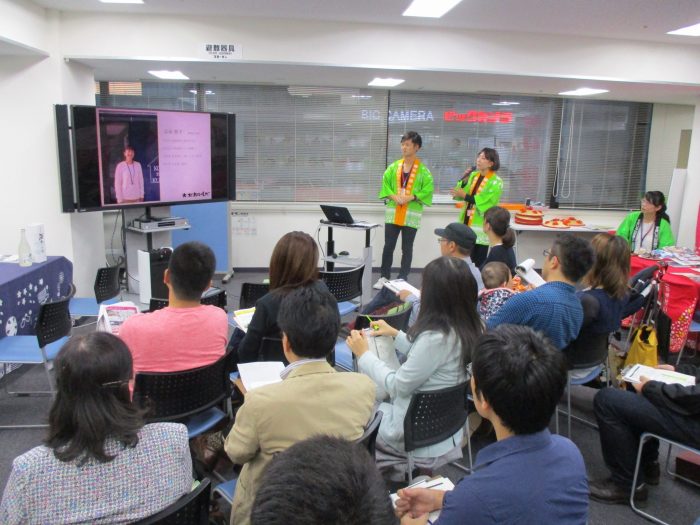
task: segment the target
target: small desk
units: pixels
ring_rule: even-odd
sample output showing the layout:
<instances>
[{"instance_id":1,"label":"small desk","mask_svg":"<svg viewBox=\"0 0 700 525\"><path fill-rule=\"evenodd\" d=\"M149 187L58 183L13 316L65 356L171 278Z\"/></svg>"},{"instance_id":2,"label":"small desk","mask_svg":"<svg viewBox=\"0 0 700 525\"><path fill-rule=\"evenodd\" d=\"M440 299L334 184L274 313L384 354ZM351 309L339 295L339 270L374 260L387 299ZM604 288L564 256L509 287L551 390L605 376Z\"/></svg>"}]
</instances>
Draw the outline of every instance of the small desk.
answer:
<instances>
[{"instance_id":1,"label":"small desk","mask_svg":"<svg viewBox=\"0 0 700 525\"><path fill-rule=\"evenodd\" d=\"M50 256L45 262L35 263L28 267L22 267L15 263L0 263L0 338L15 335L33 335L40 303L67 296L72 282L72 263L63 256Z\"/></svg>"},{"instance_id":2,"label":"small desk","mask_svg":"<svg viewBox=\"0 0 700 525\"><path fill-rule=\"evenodd\" d=\"M372 229L379 227L379 224L364 224L360 223L352 225L326 222L321 221L319 227L327 227L328 233L326 248L326 271L333 271L335 264L341 264L356 267L364 264L364 269L362 279L362 290L361 303L364 305L371 301L372 295L372 255L371 238L370 233ZM329 255L334 253L333 229L335 228L364 232L365 234L365 244L362 258L355 258L343 257L331 258Z\"/></svg>"}]
</instances>

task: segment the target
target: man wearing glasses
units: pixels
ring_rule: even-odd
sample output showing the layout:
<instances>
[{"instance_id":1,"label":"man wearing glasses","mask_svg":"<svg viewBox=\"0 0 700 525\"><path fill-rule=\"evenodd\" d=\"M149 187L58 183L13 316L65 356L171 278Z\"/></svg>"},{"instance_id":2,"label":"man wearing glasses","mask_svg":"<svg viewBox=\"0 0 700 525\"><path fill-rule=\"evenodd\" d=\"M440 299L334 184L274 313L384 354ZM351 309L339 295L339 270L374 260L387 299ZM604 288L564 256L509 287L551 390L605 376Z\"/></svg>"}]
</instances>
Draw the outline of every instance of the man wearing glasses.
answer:
<instances>
[{"instance_id":1,"label":"man wearing glasses","mask_svg":"<svg viewBox=\"0 0 700 525\"><path fill-rule=\"evenodd\" d=\"M538 288L511 297L487 322L487 327L491 329L502 324L525 325L544 333L558 349L562 350L578 336L583 320L583 310L580 302L575 293L575 286L593 265L594 253L589 241L568 234L559 234L555 240L551 248L543 252L544 257L542 275L546 283Z\"/></svg>"}]
</instances>

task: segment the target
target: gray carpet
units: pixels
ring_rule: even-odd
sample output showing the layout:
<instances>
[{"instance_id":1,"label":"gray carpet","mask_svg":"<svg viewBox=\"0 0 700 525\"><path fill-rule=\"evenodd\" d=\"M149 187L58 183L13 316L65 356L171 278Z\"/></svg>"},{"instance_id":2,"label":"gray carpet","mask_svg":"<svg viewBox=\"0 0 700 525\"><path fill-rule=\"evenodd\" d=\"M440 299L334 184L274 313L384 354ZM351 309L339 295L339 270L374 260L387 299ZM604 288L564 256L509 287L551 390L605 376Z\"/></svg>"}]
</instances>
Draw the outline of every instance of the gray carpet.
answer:
<instances>
[{"instance_id":1,"label":"gray carpet","mask_svg":"<svg viewBox=\"0 0 700 525\"><path fill-rule=\"evenodd\" d=\"M663 474L659 486L650 488L649 502L646 510L673 524L693 524L700 516L700 489L673 479L667 474ZM19 423L40 423L46 421L50 402L49 398L9 398L4 391L0 391L0 425ZM41 443L46 430L38 429L0 430L0 480L3 488L10 473L14 457ZM585 460L589 477L598 478L608 476L602 458L597 431L573 421L572 426L572 438L581 451ZM637 515L626 505L607 505L591 502L589 513L589 525L612 524L621 525L645 522ZM0 380L0 387L11 383L11 389L46 389L46 377L41 367L34 366L21 369ZM258 282L265 276L261 273L238 272L232 281L226 286L230 308L237 308L241 283L245 281ZM592 389L580 387L574 391L575 413L592 420L591 407ZM456 482L465 474L453 467L447 466L439 471ZM473 441L473 450L477 451L491 442L493 438L475 437ZM414 284L420 286L420 276L416 273L408 279ZM566 422L563 416L560 421L562 432L566 433ZM666 448L662 447L662 461L665 460ZM78 331L89 329L81 326Z\"/></svg>"}]
</instances>

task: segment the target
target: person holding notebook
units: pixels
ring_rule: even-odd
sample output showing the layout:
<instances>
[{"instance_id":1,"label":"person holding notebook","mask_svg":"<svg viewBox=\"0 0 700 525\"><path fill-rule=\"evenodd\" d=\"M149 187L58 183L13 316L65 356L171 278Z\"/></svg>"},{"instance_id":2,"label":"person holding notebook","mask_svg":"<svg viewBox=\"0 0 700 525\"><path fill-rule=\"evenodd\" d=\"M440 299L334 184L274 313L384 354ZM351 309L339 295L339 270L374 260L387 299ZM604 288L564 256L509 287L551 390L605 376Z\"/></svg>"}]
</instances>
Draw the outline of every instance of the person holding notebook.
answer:
<instances>
[{"instance_id":1,"label":"person holding notebook","mask_svg":"<svg viewBox=\"0 0 700 525\"><path fill-rule=\"evenodd\" d=\"M422 145L422 138L416 131L408 131L401 138L402 158L389 165L384 174L381 188L378 197L385 200L385 238L381 266L381 276L373 287L379 291L386 281L391 279L391 271L394 250L400 234L402 237L402 257L398 278L406 280L411 268L413 245L417 231L420 225L423 207L432 205L433 189L433 178L427 167L416 156Z\"/></svg>"}]
</instances>

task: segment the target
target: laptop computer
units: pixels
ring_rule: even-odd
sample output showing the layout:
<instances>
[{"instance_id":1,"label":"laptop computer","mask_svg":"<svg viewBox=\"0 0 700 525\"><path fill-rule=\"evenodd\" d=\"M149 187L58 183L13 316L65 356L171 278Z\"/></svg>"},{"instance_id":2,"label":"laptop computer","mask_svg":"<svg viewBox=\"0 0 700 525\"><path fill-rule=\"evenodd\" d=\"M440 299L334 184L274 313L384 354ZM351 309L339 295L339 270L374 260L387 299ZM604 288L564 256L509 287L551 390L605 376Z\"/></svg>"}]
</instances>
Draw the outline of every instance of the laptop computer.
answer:
<instances>
[{"instance_id":1,"label":"laptop computer","mask_svg":"<svg viewBox=\"0 0 700 525\"><path fill-rule=\"evenodd\" d=\"M329 223L344 224L352 225L357 223L352 217L349 211L346 207L335 206L329 205L320 205L321 208Z\"/></svg>"}]
</instances>

